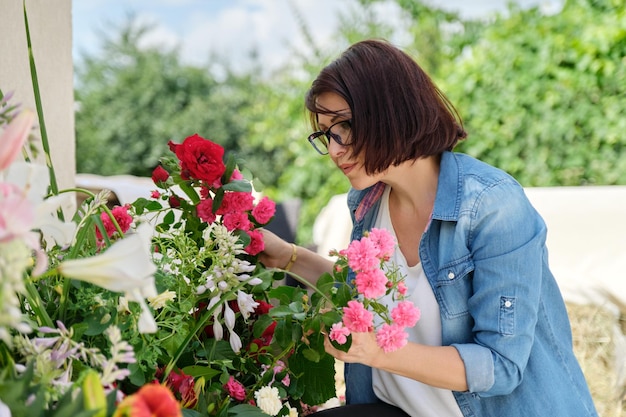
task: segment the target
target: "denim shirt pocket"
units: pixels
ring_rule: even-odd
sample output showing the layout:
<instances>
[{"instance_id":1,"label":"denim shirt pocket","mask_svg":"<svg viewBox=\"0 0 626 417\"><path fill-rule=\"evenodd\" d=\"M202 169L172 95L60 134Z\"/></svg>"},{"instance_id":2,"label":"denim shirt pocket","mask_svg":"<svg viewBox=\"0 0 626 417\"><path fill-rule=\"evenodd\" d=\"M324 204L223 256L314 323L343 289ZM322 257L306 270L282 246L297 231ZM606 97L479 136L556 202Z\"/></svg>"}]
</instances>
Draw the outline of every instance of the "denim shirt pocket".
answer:
<instances>
[{"instance_id":1,"label":"denim shirt pocket","mask_svg":"<svg viewBox=\"0 0 626 417\"><path fill-rule=\"evenodd\" d=\"M443 266L438 272L436 284L437 292L437 297L439 302L442 315L446 318L454 318L468 314L469 310L468 305L468 301L472 293L472 284L474 264L470 257L466 257Z\"/></svg>"}]
</instances>

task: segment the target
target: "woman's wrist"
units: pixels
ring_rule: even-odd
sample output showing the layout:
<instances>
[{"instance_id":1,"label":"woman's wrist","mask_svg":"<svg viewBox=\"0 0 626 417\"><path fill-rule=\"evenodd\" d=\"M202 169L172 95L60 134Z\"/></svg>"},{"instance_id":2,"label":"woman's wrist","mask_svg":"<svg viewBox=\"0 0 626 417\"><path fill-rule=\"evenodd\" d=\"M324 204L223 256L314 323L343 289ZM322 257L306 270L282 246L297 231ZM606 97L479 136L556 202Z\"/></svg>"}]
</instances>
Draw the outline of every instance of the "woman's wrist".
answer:
<instances>
[{"instance_id":1,"label":"woman's wrist","mask_svg":"<svg viewBox=\"0 0 626 417\"><path fill-rule=\"evenodd\" d=\"M290 258L286 264L282 269L286 271L287 272L289 272L295 262L296 262L297 258L297 246L293 243L291 243L291 253Z\"/></svg>"}]
</instances>

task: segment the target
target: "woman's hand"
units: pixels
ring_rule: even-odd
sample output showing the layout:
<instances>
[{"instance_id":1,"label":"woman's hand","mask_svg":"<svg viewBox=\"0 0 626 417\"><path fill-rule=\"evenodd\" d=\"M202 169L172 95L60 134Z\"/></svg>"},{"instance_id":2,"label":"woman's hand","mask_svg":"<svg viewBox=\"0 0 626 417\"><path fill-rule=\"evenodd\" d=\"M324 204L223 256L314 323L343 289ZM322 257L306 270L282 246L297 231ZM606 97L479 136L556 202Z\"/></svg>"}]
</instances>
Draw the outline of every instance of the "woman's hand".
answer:
<instances>
[{"instance_id":1,"label":"woman's hand","mask_svg":"<svg viewBox=\"0 0 626 417\"><path fill-rule=\"evenodd\" d=\"M288 264L292 254L292 245L268 230L260 228L263 235L265 249L259 254L259 259L267 268L283 268Z\"/></svg>"},{"instance_id":2,"label":"woman's hand","mask_svg":"<svg viewBox=\"0 0 626 417\"><path fill-rule=\"evenodd\" d=\"M375 332L371 331L372 332L351 332L352 340L350 348L347 352L337 349L333 346L327 335L324 342L326 352L342 362L349 363L359 363L371 366L375 362L375 358L383 352L376 342Z\"/></svg>"}]
</instances>

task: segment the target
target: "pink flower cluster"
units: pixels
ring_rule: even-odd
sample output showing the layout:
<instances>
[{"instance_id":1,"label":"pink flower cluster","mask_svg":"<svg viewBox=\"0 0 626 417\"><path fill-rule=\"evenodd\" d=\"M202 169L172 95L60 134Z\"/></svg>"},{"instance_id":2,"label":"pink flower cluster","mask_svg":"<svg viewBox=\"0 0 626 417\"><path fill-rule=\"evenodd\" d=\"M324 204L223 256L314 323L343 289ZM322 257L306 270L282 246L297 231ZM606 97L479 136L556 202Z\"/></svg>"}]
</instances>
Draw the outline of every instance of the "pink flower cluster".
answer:
<instances>
[{"instance_id":1,"label":"pink flower cluster","mask_svg":"<svg viewBox=\"0 0 626 417\"><path fill-rule=\"evenodd\" d=\"M229 178L224 178L226 167L223 162L224 150L221 146L196 134L185 139L182 144L169 143L170 150L175 153L179 161L180 175L181 179L194 181L200 188L200 201L195 204L196 215L202 221L210 224L219 221L230 231L241 231L247 233L250 238L250 242L244 250L251 255L256 255L264 249L263 235L256 228L267 224L275 214L276 204L266 196L256 203L252 192L225 190L224 185L234 181L243 180L243 175L235 168ZM152 173L152 179L156 185L166 189L170 174L163 166L158 166ZM181 202L178 196L172 194L169 198L170 206L174 208L180 207ZM151 195L155 198L161 198L160 193L156 192ZM219 195L220 202L216 209L215 202Z\"/></svg>"},{"instance_id":2,"label":"pink flower cluster","mask_svg":"<svg viewBox=\"0 0 626 417\"><path fill-rule=\"evenodd\" d=\"M121 229L122 233L126 233L129 229L133 221L132 217L129 213L130 205L128 205L114 207L111 211L113 217ZM117 231L117 227L109 215L105 211L101 215L101 219L108 237L111 238ZM96 235L99 242L101 245L104 238L99 228L96 228Z\"/></svg>"},{"instance_id":3,"label":"pink flower cluster","mask_svg":"<svg viewBox=\"0 0 626 417\"><path fill-rule=\"evenodd\" d=\"M420 317L420 311L411 301L403 300L406 293L406 287L403 281L394 276L393 279L389 279L382 268L385 262L389 260L395 248L395 240L391 234L385 230L374 228L361 239L352 241L346 250L339 252L339 257L345 257L348 265L356 274L354 282L359 300L350 300L343 309L342 321L332 325L329 335L330 339L340 344L345 344L352 332L368 332L374 330L374 314L368 308L370 302L387 294L394 289L398 293L397 298L401 300L391 311L389 320L387 315L381 314L385 322L376 332L376 339L379 346L386 352L394 351L404 346L408 339L405 328L415 326Z\"/></svg>"}]
</instances>

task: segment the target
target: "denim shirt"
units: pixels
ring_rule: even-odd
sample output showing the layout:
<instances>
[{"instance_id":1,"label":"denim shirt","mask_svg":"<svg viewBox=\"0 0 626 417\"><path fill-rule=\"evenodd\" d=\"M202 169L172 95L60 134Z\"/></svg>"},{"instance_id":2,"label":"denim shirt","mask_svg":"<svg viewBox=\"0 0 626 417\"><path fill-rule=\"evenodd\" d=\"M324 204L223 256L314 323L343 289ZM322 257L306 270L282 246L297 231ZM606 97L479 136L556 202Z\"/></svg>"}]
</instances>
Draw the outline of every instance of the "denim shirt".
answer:
<instances>
[{"instance_id":1,"label":"denim shirt","mask_svg":"<svg viewBox=\"0 0 626 417\"><path fill-rule=\"evenodd\" d=\"M455 346L465 366L468 392L452 392L464 416L517 417L540 416L561 417L598 416L587 385L572 348L571 329L565 305L556 282L548 266L545 223L526 197L523 188L508 174L464 154L444 152L441 159L438 187L431 220L420 241L419 256L425 273L440 307L443 346ZM374 225L385 184L379 183L365 190L351 190L347 196L353 223L352 239L357 239ZM372 388L371 368L360 364L345 364L346 397L348 404L378 402Z\"/></svg>"}]
</instances>

